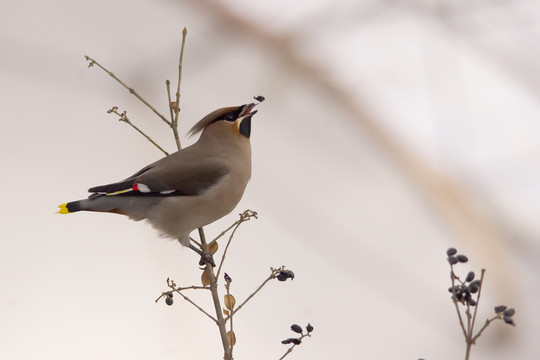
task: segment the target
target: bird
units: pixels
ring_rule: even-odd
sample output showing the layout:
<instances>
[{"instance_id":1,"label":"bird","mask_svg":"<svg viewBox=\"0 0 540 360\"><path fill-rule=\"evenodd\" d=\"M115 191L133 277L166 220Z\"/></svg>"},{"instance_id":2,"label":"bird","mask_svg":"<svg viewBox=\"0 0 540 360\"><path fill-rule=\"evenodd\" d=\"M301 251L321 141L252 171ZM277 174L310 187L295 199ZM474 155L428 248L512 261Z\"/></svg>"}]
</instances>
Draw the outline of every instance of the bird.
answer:
<instances>
[{"instance_id":1,"label":"bird","mask_svg":"<svg viewBox=\"0 0 540 360\"><path fill-rule=\"evenodd\" d=\"M203 256L203 252L190 243L190 232L213 222L232 212L242 198L251 176L251 119L257 112L254 108L257 104L250 103L239 106L224 107L211 112L194 125L187 134L191 136L202 133L195 143L146 166L128 178L114 183L92 187L88 190L91 194L88 198L59 205L59 214L66 214L84 211L112 213L124 215L135 221L146 220L156 229L162 237L176 239L183 245L191 248ZM257 96L259 102L265 98Z\"/></svg>"}]
</instances>

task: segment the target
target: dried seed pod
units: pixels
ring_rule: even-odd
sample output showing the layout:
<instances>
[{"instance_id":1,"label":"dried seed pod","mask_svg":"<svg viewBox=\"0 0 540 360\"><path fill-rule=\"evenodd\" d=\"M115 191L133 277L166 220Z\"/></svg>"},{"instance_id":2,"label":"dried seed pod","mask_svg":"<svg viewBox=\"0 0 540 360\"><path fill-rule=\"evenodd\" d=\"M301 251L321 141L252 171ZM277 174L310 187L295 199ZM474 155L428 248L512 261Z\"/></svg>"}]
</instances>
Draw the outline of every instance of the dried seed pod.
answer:
<instances>
[{"instance_id":1,"label":"dried seed pod","mask_svg":"<svg viewBox=\"0 0 540 360\"><path fill-rule=\"evenodd\" d=\"M226 308L232 311L235 305L236 301L233 295L224 295L224 303Z\"/></svg>"},{"instance_id":2,"label":"dried seed pod","mask_svg":"<svg viewBox=\"0 0 540 360\"><path fill-rule=\"evenodd\" d=\"M449 248L446 253L449 257L455 255L457 252L458 251L454 248Z\"/></svg>"},{"instance_id":3,"label":"dried seed pod","mask_svg":"<svg viewBox=\"0 0 540 360\"><path fill-rule=\"evenodd\" d=\"M214 241L210 243L208 247L209 252L213 255L217 252L219 247L217 241Z\"/></svg>"},{"instance_id":4,"label":"dried seed pod","mask_svg":"<svg viewBox=\"0 0 540 360\"><path fill-rule=\"evenodd\" d=\"M230 345L230 346L234 346L236 343L236 339L235 335L233 331L228 331L226 334L228 341Z\"/></svg>"},{"instance_id":5,"label":"dried seed pod","mask_svg":"<svg viewBox=\"0 0 540 360\"><path fill-rule=\"evenodd\" d=\"M203 286L209 286L210 284L210 280L209 276L208 271L211 271L208 268L204 270L201 275L201 282Z\"/></svg>"},{"instance_id":6,"label":"dried seed pod","mask_svg":"<svg viewBox=\"0 0 540 360\"><path fill-rule=\"evenodd\" d=\"M263 102L265 99L265 97L260 95L256 96L254 96L254 99L260 102Z\"/></svg>"},{"instance_id":7,"label":"dried seed pod","mask_svg":"<svg viewBox=\"0 0 540 360\"><path fill-rule=\"evenodd\" d=\"M475 276L475 273L472 271L471 271L467 274L465 282L470 282L474 280Z\"/></svg>"},{"instance_id":8,"label":"dried seed pod","mask_svg":"<svg viewBox=\"0 0 540 360\"><path fill-rule=\"evenodd\" d=\"M302 329L299 325L295 324L291 325L291 331L301 334L302 334L303 330Z\"/></svg>"}]
</instances>

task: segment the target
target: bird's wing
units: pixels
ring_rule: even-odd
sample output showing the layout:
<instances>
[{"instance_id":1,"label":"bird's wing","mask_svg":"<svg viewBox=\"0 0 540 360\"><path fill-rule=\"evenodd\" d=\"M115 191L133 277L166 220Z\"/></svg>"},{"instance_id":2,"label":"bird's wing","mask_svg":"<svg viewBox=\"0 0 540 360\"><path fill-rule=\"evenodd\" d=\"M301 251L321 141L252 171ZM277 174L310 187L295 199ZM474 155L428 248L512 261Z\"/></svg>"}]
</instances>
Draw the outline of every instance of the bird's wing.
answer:
<instances>
[{"instance_id":1,"label":"bird's wing","mask_svg":"<svg viewBox=\"0 0 540 360\"><path fill-rule=\"evenodd\" d=\"M207 189L219 182L220 179L228 173L228 168L222 160L214 158L191 159L187 156L179 156L184 154L177 153L166 157L142 169L132 176L122 181L115 183L93 187L89 189L90 192L100 195L104 194L109 195L168 195L176 196L181 195L188 196L201 194Z\"/></svg>"}]
</instances>

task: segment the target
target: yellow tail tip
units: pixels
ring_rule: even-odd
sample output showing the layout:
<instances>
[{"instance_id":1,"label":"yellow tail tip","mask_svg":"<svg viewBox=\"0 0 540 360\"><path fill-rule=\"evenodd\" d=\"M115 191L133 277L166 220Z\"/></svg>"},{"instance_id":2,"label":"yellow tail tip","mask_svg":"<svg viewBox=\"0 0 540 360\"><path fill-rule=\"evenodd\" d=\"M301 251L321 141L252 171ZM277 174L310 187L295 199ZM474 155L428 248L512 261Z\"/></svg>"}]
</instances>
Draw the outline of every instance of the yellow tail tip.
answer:
<instances>
[{"instance_id":1,"label":"yellow tail tip","mask_svg":"<svg viewBox=\"0 0 540 360\"><path fill-rule=\"evenodd\" d=\"M62 204L58 206L60 209L60 210L56 212L59 214L67 214L71 212L67 209L67 203L63 203L65 204Z\"/></svg>"}]
</instances>

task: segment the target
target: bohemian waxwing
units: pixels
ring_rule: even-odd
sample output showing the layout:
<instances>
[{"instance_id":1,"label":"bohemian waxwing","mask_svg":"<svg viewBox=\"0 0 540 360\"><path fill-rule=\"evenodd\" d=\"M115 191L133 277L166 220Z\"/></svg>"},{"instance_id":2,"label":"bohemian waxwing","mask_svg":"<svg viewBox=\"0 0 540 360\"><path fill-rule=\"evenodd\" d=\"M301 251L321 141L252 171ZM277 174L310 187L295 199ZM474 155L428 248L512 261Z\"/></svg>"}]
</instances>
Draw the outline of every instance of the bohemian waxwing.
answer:
<instances>
[{"instance_id":1,"label":"bohemian waxwing","mask_svg":"<svg viewBox=\"0 0 540 360\"><path fill-rule=\"evenodd\" d=\"M230 213L241 199L251 175L251 151L250 142L251 118L258 111L252 111L255 104L251 103L242 106L221 108L209 114L192 127L189 134L193 135L203 131L196 143L161 159L145 167L125 180L107 185L93 187L88 190L92 193L89 198L60 205L59 213L64 214L80 211L107 212L125 215L136 221L145 219L165 237L177 239L183 245L191 247L189 235L193 230L211 223Z\"/></svg>"}]
</instances>

